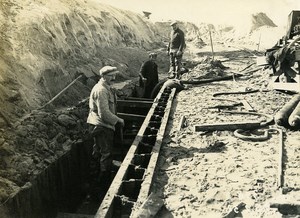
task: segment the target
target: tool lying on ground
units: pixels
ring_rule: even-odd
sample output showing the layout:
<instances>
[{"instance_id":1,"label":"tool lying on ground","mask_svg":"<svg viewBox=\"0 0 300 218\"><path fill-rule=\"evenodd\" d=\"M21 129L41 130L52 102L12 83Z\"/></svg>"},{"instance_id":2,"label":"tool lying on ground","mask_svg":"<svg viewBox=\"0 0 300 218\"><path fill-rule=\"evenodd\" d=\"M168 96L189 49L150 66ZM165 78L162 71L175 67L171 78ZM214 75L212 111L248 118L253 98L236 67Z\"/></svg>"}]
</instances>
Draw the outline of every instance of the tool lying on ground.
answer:
<instances>
[{"instance_id":1,"label":"tool lying on ground","mask_svg":"<svg viewBox=\"0 0 300 218\"><path fill-rule=\"evenodd\" d=\"M235 78L245 76L242 74L232 74L234 75L219 77L206 79L196 80L180 80L182 84L203 84L212 82L228 80L232 80L235 76Z\"/></svg>"},{"instance_id":2,"label":"tool lying on ground","mask_svg":"<svg viewBox=\"0 0 300 218\"><path fill-rule=\"evenodd\" d=\"M250 89L246 88L244 91L240 91L224 92L214 93L213 96L214 97L221 95L225 95L236 94L243 94L254 93L260 91L257 89Z\"/></svg>"},{"instance_id":3,"label":"tool lying on ground","mask_svg":"<svg viewBox=\"0 0 300 218\"><path fill-rule=\"evenodd\" d=\"M218 109L220 112L220 109L230 109L238 106L242 106L244 104L240 102L241 103L227 104L228 105L223 104L215 105L216 106L205 107L202 109Z\"/></svg>"},{"instance_id":4,"label":"tool lying on ground","mask_svg":"<svg viewBox=\"0 0 300 218\"><path fill-rule=\"evenodd\" d=\"M232 104L221 104L209 107L202 108L205 109L218 109L220 111L222 109L230 109L239 106L243 106L246 110L250 112L254 112L255 111L251 105L245 100L237 101L231 99L217 98L212 98L211 100L227 101L232 102L234 103Z\"/></svg>"},{"instance_id":5,"label":"tool lying on ground","mask_svg":"<svg viewBox=\"0 0 300 218\"><path fill-rule=\"evenodd\" d=\"M272 122L274 117L266 114L253 112L228 111L223 111L224 113L237 114L246 114L259 116L263 116L267 117L267 120L261 121L251 121L239 122L219 123L209 124L195 125L195 131L213 131L220 130L218 131L227 130L248 129L255 129L260 128L266 126Z\"/></svg>"}]
</instances>

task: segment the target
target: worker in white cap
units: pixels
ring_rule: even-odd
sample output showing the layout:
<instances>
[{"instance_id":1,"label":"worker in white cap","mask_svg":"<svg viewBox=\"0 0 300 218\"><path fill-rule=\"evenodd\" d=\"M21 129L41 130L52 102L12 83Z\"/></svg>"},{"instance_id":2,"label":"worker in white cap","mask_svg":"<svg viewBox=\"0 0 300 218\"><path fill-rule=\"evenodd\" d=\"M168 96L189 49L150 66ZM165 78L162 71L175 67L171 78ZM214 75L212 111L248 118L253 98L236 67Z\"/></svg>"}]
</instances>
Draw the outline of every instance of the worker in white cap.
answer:
<instances>
[{"instance_id":1,"label":"worker in white cap","mask_svg":"<svg viewBox=\"0 0 300 218\"><path fill-rule=\"evenodd\" d=\"M89 114L87 119L87 123L91 124L93 128L92 133L95 142L93 148L93 156L94 160L98 161L97 167L100 161L100 169L96 169L97 171L98 186L102 186L108 190L111 175L112 159L112 151L114 135L116 124L119 124L122 128L124 125L124 120L120 118L116 115L116 94L112 91L111 86L118 72L116 67L108 66L104 66L99 72L101 77L99 81L93 88L90 94L89 103Z\"/></svg>"},{"instance_id":2,"label":"worker in white cap","mask_svg":"<svg viewBox=\"0 0 300 218\"><path fill-rule=\"evenodd\" d=\"M170 68L169 72L170 74L169 78L175 78L173 77L179 78L180 76L182 58L185 47L186 47L185 40L184 32L179 28L176 21L172 21L170 25L172 29L170 37L170 39L167 50L167 53L170 57Z\"/></svg>"}]
</instances>

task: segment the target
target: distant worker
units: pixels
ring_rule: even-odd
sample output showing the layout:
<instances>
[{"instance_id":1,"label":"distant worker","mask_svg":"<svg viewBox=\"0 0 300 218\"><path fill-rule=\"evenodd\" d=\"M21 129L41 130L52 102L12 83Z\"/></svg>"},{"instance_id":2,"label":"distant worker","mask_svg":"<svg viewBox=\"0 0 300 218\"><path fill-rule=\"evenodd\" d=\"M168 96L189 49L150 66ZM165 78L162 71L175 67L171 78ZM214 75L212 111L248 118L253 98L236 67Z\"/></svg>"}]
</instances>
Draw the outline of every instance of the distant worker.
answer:
<instances>
[{"instance_id":1,"label":"distant worker","mask_svg":"<svg viewBox=\"0 0 300 218\"><path fill-rule=\"evenodd\" d=\"M170 36L170 41L168 45L167 52L167 53L170 57L170 68L169 72L170 74L169 78L174 78L174 77L178 79L180 76L182 64L182 58L185 47L186 46L184 32L177 26L177 22L175 21L170 24L171 25L172 29Z\"/></svg>"},{"instance_id":2,"label":"distant worker","mask_svg":"<svg viewBox=\"0 0 300 218\"><path fill-rule=\"evenodd\" d=\"M118 72L116 67L109 66L105 66L99 70L101 77L99 81L93 88L90 94L89 103L89 114L87 119L87 123L91 124L93 129L92 134L94 138L95 143L93 147L93 153L92 155L94 160L98 161L96 165L99 169L94 169L95 171L93 175L97 177L97 183L96 185L106 192L108 188L110 183L112 163L112 151L114 136L114 132L117 124L123 128L124 126L124 120L120 118L116 115L116 94L112 91L111 86L115 77ZM100 170L99 167L99 163L100 161ZM92 189L97 187L91 187Z\"/></svg>"},{"instance_id":3,"label":"distant worker","mask_svg":"<svg viewBox=\"0 0 300 218\"><path fill-rule=\"evenodd\" d=\"M143 98L150 98L154 87L158 84L158 66L155 61L156 61L157 55L156 53L150 53L149 56L149 60L143 63L141 67L139 75L140 77L140 82L139 80L140 86L145 86Z\"/></svg>"}]
</instances>

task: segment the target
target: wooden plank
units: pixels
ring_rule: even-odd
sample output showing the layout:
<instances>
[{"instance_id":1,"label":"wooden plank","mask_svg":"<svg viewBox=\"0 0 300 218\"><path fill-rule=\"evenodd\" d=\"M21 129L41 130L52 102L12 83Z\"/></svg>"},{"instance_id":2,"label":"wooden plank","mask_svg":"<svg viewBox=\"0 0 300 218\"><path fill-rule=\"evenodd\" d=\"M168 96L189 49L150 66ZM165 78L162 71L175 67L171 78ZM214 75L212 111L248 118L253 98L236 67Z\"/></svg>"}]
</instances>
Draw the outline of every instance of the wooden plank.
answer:
<instances>
[{"instance_id":1,"label":"wooden plank","mask_svg":"<svg viewBox=\"0 0 300 218\"><path fill-rule=\"evenodd\" d=\"M267 61L266 56L258 56L256 59L256 65L259 66L269 65L269 63Z\"/></svg>"},{"instance_id":2,"label":"wooden plank","mask_svg":"<svg viewBox=\"0 0 300 218\"><path fill-rule=\"evenodd\" d=\"M177 131L181 131L181 130L183 127L185 123L186 119L187 118L183 115L180 120L177 130Z\"/></svg>"},{"instance_id":3,"label":"wooden plank","mask_svg":"<svg viewBox=\"0 0 300 218\"><path fill-rule=\"evenodd\" d=\"M284 182L283 165L283 152L284 146L283 131L280 129L278 129L279 133L279 151L278 155L279 153L278 168L278 187L281 188L283 187Z\"/></svg>"},{"instance_id":4,"label":"wooden plank","mask_svg":"<svg viewBox=\"0 0 300 218\"><path fill-rule=\"evenodd\" d=\"M134 217L140 218L153 217L155 216L162 206L163 206L164 202L161 197L156 194L152 193L151 193L145 201L138 209Z\"/></svg>"},{"instance_id":5,"label":"wooden plank","mask_svg":"<svg viewBox=\"0 0 300 218\"><path fill-rule=\"evenodd\" d=\"M136 121L140 121L143 122L146 117L147 116L134 114L124 113L117 113L117 117L118 116L123 119L126 120Z\"/></svg>"},{"instance_id":6,"label":"wooden plank","mask_svg":"<svg viewBox=\"0 0 300 218\"><path fill-rule=\"evenodd\" d=\"M150 193L150 190L156 167L159 155L160 150L168 121L170 114L173 101L173 100L175 96L176 90L177 89L173 88L171 94L170 92L169 100L165 109L165 113L160 127L157 135L155 144L153 148L151 157L146 172L143 183L142 184L139 195L134 207L132 214L134 214L130 217L138 217L134 215L137 213L137 209L141 207L141 205L145 202L148 197ZM158 96L157 94L157 99L159 99L161 94L161 91Z\"/></svg>"},{"instance_id":7,"label":"wooden plank","mask_svg":"<svg viewBox=\"0 0 300 218\"><path fill-rule=\"evenodd\" d=\"M195 125L195 131L213 131L220 130L220 131L224 130L228 130L245 129L250 129L257 128L261 125L260 124L259 122L250 121L246 121L248 122L243 122L225 123L219 123L209 124Z\"/></svg>"},{"instance_id":8,"label":"wooden plank","mask_svg":"<svg viewBox=\"0 0 300 218\"><path fill-rule=\"evenodd\" d=\"M300 84L298 83L285 83L273 82L271 85L273 89L280 90L291 91L297 93L299 93L300 91Z\"/></svg>"},{"instance_id":9,"label":"wooden plank","mask_svg":"<svg viewBox=\"0 0 300 218\"><path fill-rule=\"evenodd\" d=\"M127 100L142 101L149 101L153 103L153 99L148 98L144 98L132 97L127 97L123 100Z\"/></svg>"},{"instance_id":10,"label":"wooden plank","mask_svg":"<svg viewBox=\"0 0 300 218\"><path fill-rule=\"evenodd\" d=\"M125 105L125 107L142 108L151 108L151 107L153 103L153 102L148 101L144 101L130 100L117 100L117 106L124 107Z\"/></svg>"}]
</instances>

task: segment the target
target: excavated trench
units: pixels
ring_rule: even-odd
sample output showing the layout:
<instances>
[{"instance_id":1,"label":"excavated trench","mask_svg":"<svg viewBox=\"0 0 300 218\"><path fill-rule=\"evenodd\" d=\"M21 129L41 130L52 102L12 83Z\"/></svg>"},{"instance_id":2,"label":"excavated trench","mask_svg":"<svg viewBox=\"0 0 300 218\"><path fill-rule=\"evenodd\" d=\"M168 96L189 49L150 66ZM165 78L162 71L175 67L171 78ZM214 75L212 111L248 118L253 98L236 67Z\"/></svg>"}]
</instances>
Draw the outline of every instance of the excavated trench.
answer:
<instances>
[{"instance_id":1,"label":"excavated trench","mask_svg":"<svg viewBox=\"0 0 300 218\"><path fill-rule=\"evenodd\" d=\"M118 101L118 115L125 120L125 126L122 132L117 132L113 152L114 166L112 172L113 181L103 200L104 201L86 201L87 193L87 185L90 175L90 162L92 155L93 138L90 135L86 136L72 144L69 150L37 176L34 180L27 184L14 196L8 199L4 205L6 209L4 213L4 217L20 218L65 217L95 217L118 217L129 217L132 212L134 207L138 205L147 198L155 168L159 150L175 91L168 88L163 87L160 91L155 99L127 98Z\"/></svg>"},{"instance_id":2,"label":"excavated trench","mask_svg":"<svg viewBox=\"0 0 300 218\"><path fill-rule=\"evenodd\" d=\"M163 86L154 101L143 123L130 148L122 164L111 185L98 210L95 217L136 217L142 204L148 197L150 190L162 141L164 135L172 104L173 99L175 95L175 88L173 89Z\"/></svg>"}]
</instances>

